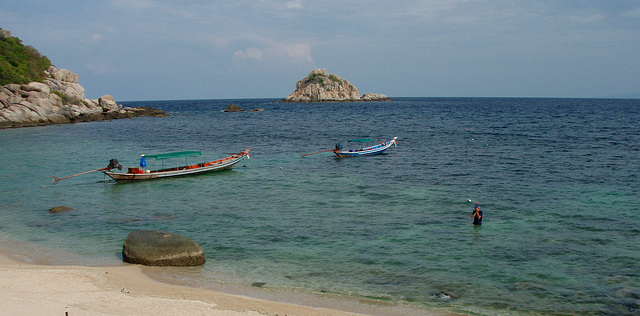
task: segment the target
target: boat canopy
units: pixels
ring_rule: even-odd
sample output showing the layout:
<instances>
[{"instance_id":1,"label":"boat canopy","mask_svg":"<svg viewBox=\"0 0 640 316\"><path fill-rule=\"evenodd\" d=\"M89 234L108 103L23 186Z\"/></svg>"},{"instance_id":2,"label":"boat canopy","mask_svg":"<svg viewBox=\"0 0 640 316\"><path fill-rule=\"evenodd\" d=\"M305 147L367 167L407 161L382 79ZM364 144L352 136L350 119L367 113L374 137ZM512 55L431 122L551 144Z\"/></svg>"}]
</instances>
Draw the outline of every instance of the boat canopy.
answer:
<instances>
[{"instance_id":1,"label":"boat canopy","mask_svg":"<svg viewBox=\"0 0 640 316\"><path fill-rule=\"evenodd\" d=\"M202 154L200 151L181 151L179 152L174 152L161 154L151 155L145 155L145 157L150 158L154 158L157 160L173 158L187 157L194 156L198 156Z\"/></svg>"},{"instance_id":2,"label":"boat canopy","mask_svg":"<svg viewBox=\"0 0 640 316\"><path fill-rule=\"evenodd\" d=\"M359 139L347 140L350 142L358 142L358 143L373 142L374 140L375 139L370 139L362 138L364 139Z\"/></svg>"}]
</instances>

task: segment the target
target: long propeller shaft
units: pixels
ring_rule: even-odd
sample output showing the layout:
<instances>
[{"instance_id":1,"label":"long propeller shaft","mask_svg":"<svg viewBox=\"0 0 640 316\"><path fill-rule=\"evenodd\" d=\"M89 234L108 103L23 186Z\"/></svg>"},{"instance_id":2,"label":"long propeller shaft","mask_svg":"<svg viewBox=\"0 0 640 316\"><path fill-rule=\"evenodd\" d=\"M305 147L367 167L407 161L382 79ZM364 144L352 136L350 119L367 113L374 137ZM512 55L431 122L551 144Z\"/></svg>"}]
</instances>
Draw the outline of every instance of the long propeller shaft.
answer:
<instances>
[{"instance_id":1,"label":"long propeller shaft","mask_svg":"<svg viewBox=\"0 0 640 316\"><path fill-rule=\"evenodd\" d=\"M84 172L65 177L60 178L53 176L51 178L53 181L54 186L56 184L61 180L62 180L78 176L94 172L99 171L107 170L111 169L108 167L104 167L106 168L102 168Z\"/></svg>"},{"instance_id":2,"label":"long propeller shaft","mask_svg":"<svg viewBox=\"0 0 640 316\"><path fill-rule=\"evenodd\" d=\"M328 152L333 152L331 151L335 152L337 150L335 149L327 149L329 150L325 150L317 152L306 154L301 154L302 158L306 157L307 156L321 153Z\"/></svg>"}]
</instances>

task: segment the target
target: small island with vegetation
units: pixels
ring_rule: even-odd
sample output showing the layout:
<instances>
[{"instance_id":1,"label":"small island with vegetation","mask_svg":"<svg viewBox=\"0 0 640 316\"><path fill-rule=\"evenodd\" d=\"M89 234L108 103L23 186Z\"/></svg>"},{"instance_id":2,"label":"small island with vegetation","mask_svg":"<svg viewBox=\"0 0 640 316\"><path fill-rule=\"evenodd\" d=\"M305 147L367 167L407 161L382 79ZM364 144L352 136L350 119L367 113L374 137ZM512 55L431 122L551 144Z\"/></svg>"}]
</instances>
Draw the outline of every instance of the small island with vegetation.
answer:
<instances>
[{"instance_id":1,"label":"small island with vegetation","mask_svg":"<svg viewBox=\"0 0 640 316\"><path fill-rule=\"evenodd\" d=\"M357 88L346 80L334 74L327 74L326 69L315 69L306 77L297 82L296 86L296 90L279 102L351 102L374 101L392 101L385 94L376 94L370 93L360 96Z\"/></svg>"},{"instance_id":2,"label":"small island with vegetation","mask_svg":"<svg viewBox=\"0 0 640 316\"><path fill-rule=\"evenodd\" d=\"M97 99L85 99L85 90L78 82L78 75L68 70L56 68L47 57L42 55L33 47L24 45L20 39L12 36L9 30L0 29L0 128L22 127L115 119L128 118L139 116L168 116L162 111L150 108L137 108L123 107L115 102L112 96L105 95Z\"/></svg>"}]
</instances>

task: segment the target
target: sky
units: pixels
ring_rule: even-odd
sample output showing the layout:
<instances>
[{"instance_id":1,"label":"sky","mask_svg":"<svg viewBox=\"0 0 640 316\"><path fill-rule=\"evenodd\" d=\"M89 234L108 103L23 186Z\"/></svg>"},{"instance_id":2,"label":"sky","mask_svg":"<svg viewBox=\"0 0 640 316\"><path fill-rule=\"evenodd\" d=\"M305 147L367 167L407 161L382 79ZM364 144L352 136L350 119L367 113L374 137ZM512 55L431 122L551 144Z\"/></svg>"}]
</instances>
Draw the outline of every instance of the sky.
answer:
<instances>
[{"instance_id":1,"label":"sky","mask_svg":"<svg viewBox=\"0 0 640 316\"><path fill-rule=\"evenodd\" d=\"M32 46L48 57L56 67L77 73L89 99L109 94L117 101L256 98L284 98L294 91L296 82L320 67L347 80L358 88L360 93L380 93L392 97L609 97L640 98L640 1L567 0L397 0L209 0L55 0L0 0L0 28L8 29L26 45Z\"/></svg>"}]
</instances>

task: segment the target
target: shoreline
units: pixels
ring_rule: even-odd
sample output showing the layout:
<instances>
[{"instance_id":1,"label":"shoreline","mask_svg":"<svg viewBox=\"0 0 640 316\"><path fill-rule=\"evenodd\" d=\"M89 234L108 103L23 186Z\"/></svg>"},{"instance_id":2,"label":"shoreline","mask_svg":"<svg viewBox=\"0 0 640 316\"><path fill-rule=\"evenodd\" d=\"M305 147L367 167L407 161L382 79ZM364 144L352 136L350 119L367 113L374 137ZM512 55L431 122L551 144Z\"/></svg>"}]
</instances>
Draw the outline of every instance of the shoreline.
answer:
<instances>
[{"instance_id":1,"label":"shoreline","mask_svg":"<svg viewBox=\"0 0 640 316\"><path fill-rule=\"evenodd\" d=\"M355 313L278 302L200 289L162 283L145 276L140 265L128 265L105 267L61 266L47 266L21 262L0 252L0 277L3 281L0 299L3 303L3 310L0 314L13 315L25 314L76 315L172 315L180 314L235 315L273 315L277 314L300 315L360 315Z\"/></svg>"},{"instance_id":2,"label":"shoreline","mask_svg":"<svg viewBox=\"0 0 640 316\"><path fill-rule=\"evenodd\" d=\"M3 280L0 293L0 299L3 303L3 309L0 315L37 315L41 314L60 315L151 315L200 314L226 316L275 315L404 315L413 309L400 306L376 306L363 303L360 307L348 308L338 300L330 307L314 307L314 302L306 300L301 305L279 301L275 297L261 298L203 288L196 288L157 281L144 273L149 267L124 263L114 266L44 265L22 261L20 256L0 248L0 279ZM453 313L425 310L420 314L429 315L460 315ZM346 309L357 310L353 312Z\"/></svg>"},{"instance_id":3,"label":"shoreline","mask_svg":"<svg viewBox=\"0 0 640 316\"><path fill-rule=\"evenodd\" d=\"M161 110L149 107L125 107L118 111L114 111L98 113L81 114L73 117L62 117L55 120L48 119L11 121L0 122L0 129L6 129L23 128L47 126L52 125L71 124L87 122L98 122L109 121L119 119L132 119L138 117L166 117L169 115Z\"/></svg>"}]
</instances>

